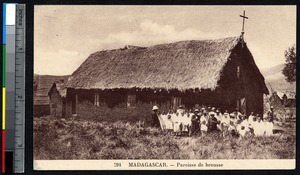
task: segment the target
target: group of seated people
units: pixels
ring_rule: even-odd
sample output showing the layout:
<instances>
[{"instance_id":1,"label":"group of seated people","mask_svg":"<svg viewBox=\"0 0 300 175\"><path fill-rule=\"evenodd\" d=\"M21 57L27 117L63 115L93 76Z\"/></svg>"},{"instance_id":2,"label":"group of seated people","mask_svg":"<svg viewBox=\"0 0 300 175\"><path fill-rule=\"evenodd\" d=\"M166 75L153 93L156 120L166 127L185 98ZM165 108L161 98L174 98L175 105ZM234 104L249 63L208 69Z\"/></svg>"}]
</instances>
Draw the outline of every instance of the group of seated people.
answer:
<instances>
[{"instance_id":1,"label":"group of seated people","mask_svg":"<svg viewBox=\"0 0 300 175\"><path fill-rule=\"evenodd\" d=\"M209 132L221 132L224 138L227 135L232 135L244 137L247 133L256 136L269 136L273 134L273 117L268 116L268 115L262 118L258 114L256 115L252 112L248 117L239 112L236 108L232 113L228 113L228 111L224 111L224 113L221 113L220 110L213 107L204 107L200 109L196 108L192 112L186 110L181 106L174 112L169 111L169 112L165 114L158 114L158 119L157 123L159 123L161 129L167 131L171 131L175 133L175 135L204 135ZM155 109L157 112L158 108L156 105Z\"/></svg>"}]
</instances>

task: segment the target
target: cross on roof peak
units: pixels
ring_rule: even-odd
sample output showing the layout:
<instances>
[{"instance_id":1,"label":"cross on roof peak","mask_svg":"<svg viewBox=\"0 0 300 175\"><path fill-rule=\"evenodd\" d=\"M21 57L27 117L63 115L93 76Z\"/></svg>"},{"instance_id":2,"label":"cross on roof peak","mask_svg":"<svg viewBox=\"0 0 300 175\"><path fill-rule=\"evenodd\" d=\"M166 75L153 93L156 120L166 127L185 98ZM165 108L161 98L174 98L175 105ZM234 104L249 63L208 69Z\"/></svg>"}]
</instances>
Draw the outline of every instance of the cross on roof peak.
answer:
<instances>
[{"instance_id":1,"label":"cross on roof peak","mask_svg":"<svg viewBox=\"0 0 300 175\"><path fill-rule=\"evenodd\" d=\"M245 10L244 9L243 13L244 14L239 16L243 18L242 33L241 31L242 34L242 38L245 32L244 31L245 22L245 19L249 19L248 18L245 14Z\"/></svg>"}]
</instances>

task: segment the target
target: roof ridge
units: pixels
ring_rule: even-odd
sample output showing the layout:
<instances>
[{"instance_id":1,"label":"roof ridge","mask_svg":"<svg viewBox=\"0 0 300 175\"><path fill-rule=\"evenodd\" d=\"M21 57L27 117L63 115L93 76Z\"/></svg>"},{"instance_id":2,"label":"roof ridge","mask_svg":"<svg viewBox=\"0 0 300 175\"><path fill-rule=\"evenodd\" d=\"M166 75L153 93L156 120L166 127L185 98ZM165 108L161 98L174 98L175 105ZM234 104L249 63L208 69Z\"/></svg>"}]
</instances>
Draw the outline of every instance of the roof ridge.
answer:
<instances>
[{"instance_id":1,"label":"roof ridge","mask_svg":"<svg viewBox=\"0 0 300 175\"><path fill-rule=\"evenodd\" d=\"M102 53L116 51L122 50L135 49L143 49L150 48L158 46L174 44L189 42L197 41L198 42L216 42L223 41L227 39L235 39L237 40L241 38L238 36L230 36L232 37L228 37L217 39L211 39L195 40L197 39L189 40L184 40L172 42L163 43L159 44L155 44L147 47L145 46L138 46L130 44L126 44L123 48L109 49L104 49L99 51L93 52L95 53L90 54L90 56L98 53Z\"/></svg>"}]
</instances>

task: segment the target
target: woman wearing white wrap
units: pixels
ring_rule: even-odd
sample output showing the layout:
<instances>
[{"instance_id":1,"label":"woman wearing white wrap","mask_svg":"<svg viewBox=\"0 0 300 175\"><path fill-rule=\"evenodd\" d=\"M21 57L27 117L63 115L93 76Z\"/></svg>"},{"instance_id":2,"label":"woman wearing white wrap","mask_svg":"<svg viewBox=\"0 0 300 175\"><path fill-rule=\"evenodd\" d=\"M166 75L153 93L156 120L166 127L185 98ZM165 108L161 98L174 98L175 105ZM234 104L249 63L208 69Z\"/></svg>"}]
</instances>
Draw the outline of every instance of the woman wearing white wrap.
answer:
<instances>
[{"instance_id":1,"label":"woman wearing white wrap","mask_svg":"<svg viewBox=\"0 0 300 175\"><path fill-rule=\"evenodd\" d=\"M177 135L180 131L180 122L179 113L174 114L176 113L172 114L172 119L173 123L174 133Z\"/></svg>"},{"instance_id":2,"label":"woman wearing white wrap","mask_svg":"<svg viewBox=\"0 0 300 175\"><path fill-rule=\"evenodd\" d=\"M271 122L271 118L269 118L264 122L265 134L267 136L272 136L273 135L273 131L274 125L272 121Z\"/></svg>"},{"instance_id":3,"label":"woman wearing white wrap","mask_svg":"<svg viewBox=\"0 0 300 175\"><path fill-rule=\"evenodd\" d=\"M206 135L208 129L207 124L208 126L208 118L207 113L205 110L203 114L200 118L200 125L201 135Z\"/></svg>"},{"instance_id":4,"label":"woman wearing white wrap","mask_svg":"<svg viewBox=\"0 0 300 175\"><path fill-rule=\"evenodd\" d=\"M167 115L167 119L165 121L165 126L167 131L168 131L172 130L173 132L173 126L172 115L168 113Z\"/></svg>"},{"instance_id":5,"label":"woman wearing white wrap","mask_svg":"<svg viewBox=\"0 0 300 175\"><path fill-rule=\"evenodd\" d=\"M249 115L248 120L249 124L252 124L254 121L254 116L255 118L254 113L255 112L251 112L250 117Z\"/></svg>"},{"instance_id":6,"label":"woman wearing white wrap","mask_svg":"<svg viewBox=\"0 0 300 175\"><path fill-rule=\"evenodd\" d=\"M264 134L264 123L260 120L262 119L258 117L256 122L253 123L253 127L255 136L263 136Z\"/></svg>"}]
</instances>

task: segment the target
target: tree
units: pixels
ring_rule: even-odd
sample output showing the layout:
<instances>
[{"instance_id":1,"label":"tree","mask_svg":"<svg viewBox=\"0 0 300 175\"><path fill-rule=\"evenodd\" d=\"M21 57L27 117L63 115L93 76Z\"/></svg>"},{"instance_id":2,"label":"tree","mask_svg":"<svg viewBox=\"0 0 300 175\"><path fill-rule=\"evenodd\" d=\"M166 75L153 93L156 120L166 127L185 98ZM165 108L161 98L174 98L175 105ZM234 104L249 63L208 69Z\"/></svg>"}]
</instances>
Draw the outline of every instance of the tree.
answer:
<instances>
[{"instance_id":1,"label":"tree","mask_svg":"<svg viewBox=\"0 0 300 175\"><path fill-rule=\"evenodd\" d=\"M296 81L296 48L294 44L293 46L287 49L284 54L286 59L285 67L283 68L282 72L285 77L286 77L286 81L292 83Z\"/></svg>"}]
</instances>

